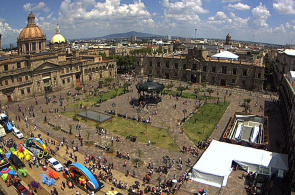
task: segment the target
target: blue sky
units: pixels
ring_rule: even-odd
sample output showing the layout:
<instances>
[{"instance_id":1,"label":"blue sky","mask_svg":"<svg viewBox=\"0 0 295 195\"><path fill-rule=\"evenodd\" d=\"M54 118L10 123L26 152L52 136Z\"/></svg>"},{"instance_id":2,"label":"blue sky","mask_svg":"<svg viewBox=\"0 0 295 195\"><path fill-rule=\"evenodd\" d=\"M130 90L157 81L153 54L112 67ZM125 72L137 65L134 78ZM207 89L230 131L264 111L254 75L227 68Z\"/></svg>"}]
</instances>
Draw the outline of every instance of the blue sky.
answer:
<instances>
[{"instance_id":1,"label":"blue sky","mask_svg":"<svg viewBox=\"0 0 295 195\"><path fill-rule=\"evenodd\" d=\"M234 40L244 40L282 44L295 44L295 0L182 0L61 0L45 0L41 1L33 0L7 0L1 1L0 8L0 32L3 36L3 44L15 43L20 32L26 25L28 15L31 11L35 14L38 26L45 32L47 39L51 39L55 32L56 23L60 24L61 31L66 39L96 37L114 33L126 32L135 30L136 31L165 35L171 35L187 37L194 37L197 28L197 37L208 38L224 38L229 32Z\"/></svg>"}]
</instances>

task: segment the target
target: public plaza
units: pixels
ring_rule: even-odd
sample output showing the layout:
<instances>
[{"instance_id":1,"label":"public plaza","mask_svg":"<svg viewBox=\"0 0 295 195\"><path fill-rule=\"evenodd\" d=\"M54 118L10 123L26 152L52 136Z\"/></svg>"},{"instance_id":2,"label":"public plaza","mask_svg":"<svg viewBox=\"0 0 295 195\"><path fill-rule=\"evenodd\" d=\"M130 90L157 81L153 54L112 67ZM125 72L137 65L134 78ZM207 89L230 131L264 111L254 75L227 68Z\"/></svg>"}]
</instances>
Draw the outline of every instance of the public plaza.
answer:
<instances>
[{"instance_id":1,"label":"public plaza","mask_svg":"<svg viewBox=\"0 0 295 195\"><path fill-rule=\"evenodd\" d=\"M195 143L186 135L186 131L182 127L183 117L189 118L194 113L198 113L198 105L204 105L205 100L190 99L181 97L177 98L170 95L162 95L162 101L157 105L146 106L140 109L131 102L138 97L136 85L140 80L131 77L128 81L131 85L127 93L100 103L99 107L89 105L86 111L98 112L112 117L111 122L117 117L137 123L142 128L141 124L157 127L167 132L175 143L172 150L155 146L154 139L144 143L129 139L103 128L104 123L99 124L101 129L97 129L92 120L75 120L65 114L69 112L86 112L83 106L73 108L74 98L86 99L88 91L98 86L98 82L87 85L78 95L75 89L67 89L26 100L12 103L3 107L10 119L15 121L23 133L28 137L31 133L40 134L43 139L48 139L48 146L55 150L56 145L50 144L49 139L59 142L65 141L65 145L69 146L69 152L75 154L79 163L84 164L85 155L92 155L96 158L107 159L107 163L114 163L113 177L130 187L136 182L140 182L141 189L144 189L143 178L150 172L152 163L153 171L149 186L158 186L160 182L164 182L170 179L176 180L178 187L177 194L194 194L200 189L206 189L209 194L246 194L244 178L240 178L242 171L233 171L229 177L228 184L220 189L189 180L179 186L179 178L188 173L201 156L205 149L197 148L199 155L194 155L190 152L183 152L183 148L197 147ZM269 138L268 151L282 153L283 143L283 136L280 112L276 102L277 96L247 91L242 89L229 89L224 87L193 85L184 91L192 93L196 87L213 89L212 97L226 97L226 101L231 102L208 140L219 140L229 121L235 112L242 112L245 108L241 106L244 98L251 98L250 107L251 114L267 115L269 120ZM55 151L56 158L62 163L72 160L64 146ZM156 171L158 167L164 167L163 157L169 156L173 166L168 169L167 174ZM115 186L108 180L103 182L106 186L95 194L103 194ZM176 86L188 84L175 81L160 79L156 81L166 84L172 83ZM108 153L105 147L113 142L114 153ZM130 160L116 157L117 152L130 156ZM39 172L28 172L36 180L41 177ZM57 187L60 194L70 193L74 195L75 190L68 190L62 191ZM140 158L144 164L137 165L131 160ZM128 194L126 190L115 188L119 193ZM42 186L50 194L52 187ZM208 99L208 103L216 104L215 99ZM138 129L143 135L148 134L144 129ZM98 91L108 91L109 89L103 88ZM78 147L78 152L71 151ZM56 131L53 127L60 127ZM208 92L199 92L200 95ZM142 121L149 119L148 123ZM96 170L97 175L101 170ZM86 144L91 142L90 147ZM272 110L266 113L265 110ZM81 195L86 193L81 191ZM49 97L51 101L47 102ZM72 129L70 134L70 126Z\"/></svg>"}]
</instances>

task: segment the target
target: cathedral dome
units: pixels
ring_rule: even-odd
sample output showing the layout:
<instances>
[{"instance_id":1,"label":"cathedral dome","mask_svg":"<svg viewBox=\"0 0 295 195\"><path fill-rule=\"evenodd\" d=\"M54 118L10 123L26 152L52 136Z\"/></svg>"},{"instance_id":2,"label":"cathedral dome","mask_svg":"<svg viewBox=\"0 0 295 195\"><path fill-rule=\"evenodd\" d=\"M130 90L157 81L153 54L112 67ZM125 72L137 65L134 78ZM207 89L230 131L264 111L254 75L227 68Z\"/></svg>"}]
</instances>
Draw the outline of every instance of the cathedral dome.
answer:
<instances>
[{"instance_id":1,"label":"cathedral dome","mask_svg":"<svg viewBox=\"0 0 295 195\"><path fill-rule=\"evenodd\" d=\"M52 44L59 43L65 43L66 41L63 35L59 34L56 34L52 37L51 42Z\"/></svg>"},{"instance_id":2,"label":"cathedral dome","mask_svg":"<svg viewBox=\"0 0 295 195\"><path fill-rule=\"evenodd\" d=\"M22 30L19 36L19 40L34 39L41 39L46 38L43 31L35 24L35 17L33 13L30 13L28 17L28 22L27 27Z\"/></svg>"},{"instance_id":3,"label":"cathedral dome","mask_svg":"<svg viewBox=\"0 0 295 195\"><path fill-rule=\"evenodd\" d=\"M53 36L51 40L51 44L60 43L66 43L66 41L64 37L60 32L60 29L58 25L57 24L56 30L56 34Z\"/></svg>"}]
</instances>

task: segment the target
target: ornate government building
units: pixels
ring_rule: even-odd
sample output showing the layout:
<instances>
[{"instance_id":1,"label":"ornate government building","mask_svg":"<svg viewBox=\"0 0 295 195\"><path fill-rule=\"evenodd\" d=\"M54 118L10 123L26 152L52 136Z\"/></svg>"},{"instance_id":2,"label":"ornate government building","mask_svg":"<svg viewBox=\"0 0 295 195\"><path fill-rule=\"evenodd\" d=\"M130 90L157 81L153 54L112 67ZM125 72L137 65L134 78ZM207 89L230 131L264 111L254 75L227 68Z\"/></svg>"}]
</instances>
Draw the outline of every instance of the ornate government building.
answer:
<instances>
[{"instance_id":1,"label":"ornate government building","mask_svg":"<svg viewBox=\"0 0 295 195\"><path fill-rule=\"evenodd\" d=\"M73 51L71 55L66 50L67 45L66 40L61 33L58 24L56 28L56 34L51 38L50 47L47 47L46 42L46 36L42 30L35 24L35 17L33 13L30 13L28 17L28 22L26 27L21 32L17 40L17 46L18 54L2 55L0 57L0 96L1 104L14 101L18 101L32 97L42 95L63 89L67 89L74 88L78 86L82 86L88 82L103 79L107 77L117 77L117 71L116 62L113 60L103 60L100 55L80 55L78 51Z\"/></svg>"}]
</instances>

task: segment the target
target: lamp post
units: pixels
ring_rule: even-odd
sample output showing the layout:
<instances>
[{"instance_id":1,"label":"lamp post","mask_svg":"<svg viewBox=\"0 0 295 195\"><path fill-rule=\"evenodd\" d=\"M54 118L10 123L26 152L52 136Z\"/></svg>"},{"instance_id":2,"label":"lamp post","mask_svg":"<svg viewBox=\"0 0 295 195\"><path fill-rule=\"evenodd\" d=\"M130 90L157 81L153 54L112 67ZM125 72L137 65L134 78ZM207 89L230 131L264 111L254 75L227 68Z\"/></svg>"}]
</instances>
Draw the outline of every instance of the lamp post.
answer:
<instances>
[{"instance_id":1,"label":"lamp post","mask_svg":"<svg viewBox=\"0 0 295 195\"><path fill-rule=\"evenodd\" d=\"M197 28L195 28L195 40L196 40Z\"/></svg>"},{"instance_id":2,"label":"lamp post","mask_svg":"<svg viewBox=\"0 0 295 195\"><path fill-rule=\"evenodd\" d=\"M112 106L115 110L115 114L117 117L116 107L116 103L112 103Z\"/></svg>"}]
</instances>

